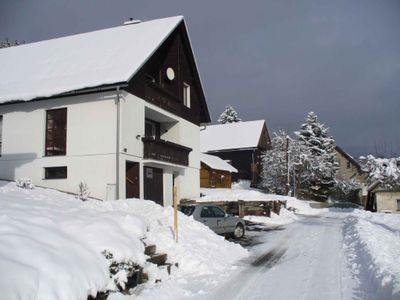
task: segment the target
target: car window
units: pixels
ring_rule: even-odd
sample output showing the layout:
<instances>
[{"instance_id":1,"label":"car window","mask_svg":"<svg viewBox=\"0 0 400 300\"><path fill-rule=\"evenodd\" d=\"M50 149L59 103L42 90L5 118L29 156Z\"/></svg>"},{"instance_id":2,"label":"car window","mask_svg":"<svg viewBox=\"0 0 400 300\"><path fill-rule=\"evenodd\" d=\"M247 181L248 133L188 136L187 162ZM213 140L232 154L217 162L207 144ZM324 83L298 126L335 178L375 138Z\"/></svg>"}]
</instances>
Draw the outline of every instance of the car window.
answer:
<instances>
[{"instance_id":1,"label":"car window","mask_svg":"<svg viewBox=\"0 0 400 300\"><path fill-rule=\"evenodd\" d=\"M213 212L210 207L206 206L204 208L203 206L200 217L205 218L215 217L214 216Z\"/></svg>"},{"instance_id":2,"label":"car window","mask_svg":"<svg viewBox=\"0 0 400 300\"><path fill-rule=\"evenodd\" d=\"M216 206L212 207L211 208L213 212L216 217L225 217L225 212L221 209L218 207L214 207Z\"/></svg>"},{"instance_id":3,"label":"car window","mask_svg":"<svg viewBox=\"0 0 400 300\"><path fill-rule=\"evenodd\" d=\"M191 216L193 213L195 209L195 206L181 206L180 209L181 212L188 216Z\"/></svg>"}]
</instances>

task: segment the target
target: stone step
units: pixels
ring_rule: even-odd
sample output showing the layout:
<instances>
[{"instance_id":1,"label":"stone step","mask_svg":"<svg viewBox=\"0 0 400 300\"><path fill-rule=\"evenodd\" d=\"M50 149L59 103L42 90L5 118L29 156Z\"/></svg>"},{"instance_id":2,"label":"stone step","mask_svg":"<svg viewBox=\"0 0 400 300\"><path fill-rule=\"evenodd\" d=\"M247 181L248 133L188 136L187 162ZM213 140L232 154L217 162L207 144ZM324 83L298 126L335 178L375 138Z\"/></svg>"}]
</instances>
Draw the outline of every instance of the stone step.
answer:
<instances>
[{"instance_id":1,"label":"stone step","mask_svg":"<svg viewBox=\"0 0 400 300\"><path fill-rule=\"evenodd\" d=\"M155 254L148 258L147 261L157 265L157 266L164 265L166 263L167 259L167 254Z\"/></svg>"},{"instance_id":2,"label":"stone step","mask_svg":"<svg viewBox=\"0 0 400 300\"><path fill-rule=\"evenodd\" d=\"M145 248L145 255L151 256L156 254L156 245L146 245Z\"/></svg>"}]
</instances>

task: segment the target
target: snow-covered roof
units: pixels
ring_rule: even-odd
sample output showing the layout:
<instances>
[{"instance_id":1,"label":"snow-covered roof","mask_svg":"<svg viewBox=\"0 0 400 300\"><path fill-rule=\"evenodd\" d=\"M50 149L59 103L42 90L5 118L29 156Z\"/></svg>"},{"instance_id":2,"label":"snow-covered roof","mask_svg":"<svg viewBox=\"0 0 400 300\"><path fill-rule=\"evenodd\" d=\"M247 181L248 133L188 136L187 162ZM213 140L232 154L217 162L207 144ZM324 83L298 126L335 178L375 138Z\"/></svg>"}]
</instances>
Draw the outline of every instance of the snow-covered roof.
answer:
<instances>
[{"instance_id":1,"label":"snow-covered roof","mask_svg":"<svg viewBox=\"0 0 400 300\"><path fill-rule=\"evenodd\" d=\"M126 82L130 79L182 21L183 16L178 16L100 30L13 47L0 49L0 103L22 100L26 101L41 97L48 97L72 91L105 85Z\"/></svg>"},{"instance_id":2,"label":"snow-covered roof","mask_svg":"<svg viewBox=\"0 0 400 300\"><path fill-rule=\"evenodd\" d=\"M201 152L218 151L223 150L238 149L255 148L259 145L260 138L265 122L264 120L258 120L254 121L250 121L213 125L207 126L205 130L201 131L201 140L200 144L201 148Z\"/></svg>"},{"instance_id":3,"label":"snow-covered roof","mask_svg":"<svg viewBox=\"0 0 400 300\"><path fill-rule=\"evenodd\" d=\"M238 170L228 163L222 159L216 156L207 154L201 153L200 158L201 162L202 162L211 168L217 170L227 171L232 173L236 173L239 171Z\"/></svg>"}]
</instances>

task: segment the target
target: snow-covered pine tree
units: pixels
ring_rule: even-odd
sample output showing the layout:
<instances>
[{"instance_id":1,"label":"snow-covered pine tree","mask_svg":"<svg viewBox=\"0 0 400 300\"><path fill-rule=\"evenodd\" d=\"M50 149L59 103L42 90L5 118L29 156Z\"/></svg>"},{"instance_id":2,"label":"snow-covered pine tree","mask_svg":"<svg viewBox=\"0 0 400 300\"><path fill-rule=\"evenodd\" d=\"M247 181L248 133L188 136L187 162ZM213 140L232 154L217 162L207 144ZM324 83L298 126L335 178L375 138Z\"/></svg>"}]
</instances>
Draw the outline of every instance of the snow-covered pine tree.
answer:
<instances>
[{"instance_id":1,"label":"snow-covered pine tree","mask_svg":"<svg viewBox=\"0 0 400 300\"><path fill-rule=\"evenodd\" d=\"M365 156L367 157L362 156L358 159L361 166L362 170L368 173L368 183L371 184L376 182L380 182L388 189L400 187L400 157L396 158L377 158L372 155Z\"/></svg>"},{"instance_id":2,"label":"snow-covered pine tree","mask_svg":"<svg viewBox=\"0 0 400 300\"><path fill-rule=\"evenodd\" d=\"M16 41L11 41L8 39L4 39L6 40L0 40L0 49L3 48L11 47L20 45L25 43L25 41L20 41L14 40Z\"/></svg>"},{"instance_id":3,"label":"snow-covered pine tree","mask_svg":"<svg viewBox=\"0 0 400 300\"><path fill-rule=\"evenodd\" d=\"M335 154L335 142L333 138L328 135L329 129L323 124L318 121L317 115L313 112L309 112L306 117L305 123L301 125L301 129L295 133L300 143L306 147L309 151L309 155L305 158L306 165L308 169L308 175L307 182L310 195L318 199L326 199L333 189L336 182L336 174L338 169L338 165Z\"/></svg>"},{"instance_id":4,"label":"snow-covered pine tree","mask_svg":"<svg viewBox=\"0 0 400 300\"><path fill-rule=\"evenodd\" d=\"M261 179L260 186L268 192L270 193L284 195L286 190L287 177L286 160L286 140L287 134L285 130L281 130L273 133L273 137L271 141L271 149L266 151L262 155L262 160Z\"/></svg>"},{"instance_id":5,"label":"snow-covered pine tree","mask_svg":"<svg viewBox=\"0 0 400 300\"><path fill-rule=\"evenodd\" d=\"M230 105L226 106L224 111L223 111L218 119L218 123L222 124L238 122L242 121L241 118L239 118L237 113L235 109Z\"/></svg>"},{"instance_id":6,"label":"snow-covered pine tree","mask_svg":"<svg viewBox=\"0 0 400 300\"><path fill-rule=\"evenodd\" d=\"M261 177L260 187L271 193L280 194L286 194L286 186L288 182L288 173L287 166L289 169L289 182L291 191L296 190L295 194L297 195L299 190L304 186L308 186L310 174L308 172L308 165L310 154L311 156L309 149L297 140L290 138L285 130L280 130L273 133L273 137L271 141L271 149L262 154ZM286 161L286 153L288 150L288 164Z\"/></svg>"}]
</instances>

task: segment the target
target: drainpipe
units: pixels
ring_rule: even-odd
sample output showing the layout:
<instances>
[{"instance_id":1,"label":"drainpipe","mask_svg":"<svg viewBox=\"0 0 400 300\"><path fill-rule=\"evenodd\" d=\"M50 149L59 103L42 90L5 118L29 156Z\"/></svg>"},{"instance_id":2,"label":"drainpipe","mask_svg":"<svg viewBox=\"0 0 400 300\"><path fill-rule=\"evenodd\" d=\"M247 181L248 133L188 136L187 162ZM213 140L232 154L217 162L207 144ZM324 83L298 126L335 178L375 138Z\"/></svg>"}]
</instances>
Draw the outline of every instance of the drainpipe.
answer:
<instances>
[{"instance_id":1,"label":"drainpipe","mask_svg":"<svg viewBox=\"0 0 400 300\"><path fill-rule=\"evenodd\" d=\"M119 194L120 176L119 172L120 166L120 86L117 86L116 90L117 94L117 114L116 135L116 200L118 200L120 196Z\"/></svg>"}]
</instances>

